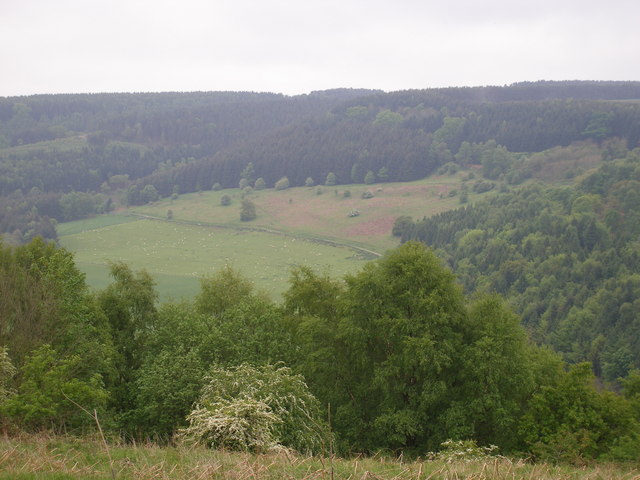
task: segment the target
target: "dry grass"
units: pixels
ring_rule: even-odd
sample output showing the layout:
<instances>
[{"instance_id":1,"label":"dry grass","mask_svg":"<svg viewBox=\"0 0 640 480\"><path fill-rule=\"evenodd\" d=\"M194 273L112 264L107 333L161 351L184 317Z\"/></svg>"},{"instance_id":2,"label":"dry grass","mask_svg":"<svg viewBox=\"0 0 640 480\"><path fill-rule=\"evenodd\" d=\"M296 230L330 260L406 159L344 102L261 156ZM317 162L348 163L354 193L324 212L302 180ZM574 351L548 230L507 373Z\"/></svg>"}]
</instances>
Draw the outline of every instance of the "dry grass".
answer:
<instances>
[{"instance_id":1,"label":"dry grass","mask_svg":"<svg viewBox=\"0 0 640 480\"><path fill-rule=\"evenodd\" d=\"M640 480L640 471L630 466L610 464L576 467L536 464L494 456L481 461L447 463L442 461L404 461L383 456L354 458L350 460L300 456L285 451L261 455L215 451L199 448L179 448L150 445L111 445L112 469L104 448L97 439L36 435L0 439L0 479L117 479L198 480L203 479L257 480L284 479L305 480L316 479L333 480L337 479L354 480L508 480Z\"/></svg>"}]
</instances>

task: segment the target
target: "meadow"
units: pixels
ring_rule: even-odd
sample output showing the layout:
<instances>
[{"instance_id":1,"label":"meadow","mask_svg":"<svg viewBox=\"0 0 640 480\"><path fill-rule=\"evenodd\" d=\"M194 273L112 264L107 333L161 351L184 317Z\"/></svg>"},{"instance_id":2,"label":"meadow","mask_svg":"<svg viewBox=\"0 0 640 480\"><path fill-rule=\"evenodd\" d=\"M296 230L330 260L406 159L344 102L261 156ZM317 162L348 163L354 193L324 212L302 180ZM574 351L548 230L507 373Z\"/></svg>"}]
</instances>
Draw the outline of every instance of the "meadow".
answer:
<instances>
[{"instance_id":1,"label":"meadow","mask_svg":"<svg viewBox=\"0 0 640 480\"><path fill-rule=\"evenodd\" d=\"M157 289L162 300L192 297L199 290L199 279L229 265L239 270L276 301L287 288L291 268L297 265L306 265L318 270L328 270L335 278L360 270L366 262L399 245L399 239L391 235L392 225L399 215L408 215L419 218L460 206L459 198L455 193L461 183L461 174L447 176L436 176L416 182L383 184L300 187L277 191L271 188L244 194L238 188L181 195L173 199L163 199L152 204L80 221L58 224L59 244L75 253L76 265L86 274L89 286L100 289L109 283L108 262L123 261L135 269L145 268L157 282ZM241 222L239 216L240 205L243 198L248 198L256 204L257 218L250 222ZM221 206L222 195L231 196L231 205ZM373 192L373 198L361 198L364 191ZM348 213L358 210L359 215L351 218ZM481 195L470 194L471 201Z\"/></svg>"},{"instance_id":2,"label":"meadow","mask_svg":"<svg viewBox=\"0 0 640 480\"><path fill-rule=\"evenodd\" d=\"M316 479L383 480L532 480L638 480L640 473L635 465L607 464L572 466L561 466L543 463L536 464L521 460L495 456L470 460L422 459L406 460L385 455L347 459L333 458L329 455L312 457L299 455L283 450L275 453L255 454L211 450L200 447L161 447L153 444L137 445L107 444L107 450L99 439L39 435L33 436L24 434L18 437L0 439L0 479L14 480L109 479L185 480L200 479L308 480Z\"/></svg>"}]
</instances>

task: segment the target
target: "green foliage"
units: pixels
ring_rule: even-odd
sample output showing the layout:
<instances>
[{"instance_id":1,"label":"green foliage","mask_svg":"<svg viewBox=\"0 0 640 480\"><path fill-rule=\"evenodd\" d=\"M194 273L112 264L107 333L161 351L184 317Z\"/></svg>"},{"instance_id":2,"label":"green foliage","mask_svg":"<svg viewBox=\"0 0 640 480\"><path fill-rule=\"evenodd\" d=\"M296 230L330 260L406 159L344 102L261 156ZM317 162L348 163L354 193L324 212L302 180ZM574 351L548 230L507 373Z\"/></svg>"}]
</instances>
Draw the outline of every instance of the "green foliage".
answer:
<instances>
[{"instance_id":1,"label":"green foliage","mask_svg":"<svg viewBox=\"0 0 640 480\"><path fill-rule=\"evenodd\" d=\"M256 190L262 190L266 188L266 184L265 180L261 177L260 177L255 181L254 188Z\"/></svg>"},{"instance_id":2,"label":"green foliage","mask_svg":"<svg viewBox=\"0 0 640 480\"><path fill-rule=\"evenodd\" d=\"M222 195L220 199L220 204L223 206L227 206L231 204L231 198L229 195L225 194L226 195Z\"/></svg>"},{"instance_id":3,"label":"green foliage","mask_svg":"<svg viewBox=\"0 0 640 480\"><path fill-rule=\"evenodd\" d=\"M240 273L229 266L226 266L213 276L201 279L200 285L201 291L194 301L197 309L200 313L217 316L222 314L233 306L240 303L254 292L253 284Z\"/></svg>"},{"instance_id":4,"label":"green foliage","mask_svg":"<svg viewBox=\"0 0 640 480\"><path fill-rule=\"evenodd\" d=\"M181 432L182 438L190 442L201 443L214 448L227 448L246 451L265 451L281 445L304 453L320 451L327 434L320 417L320 408L317 400L309 391L302 376L293 374L287 367L270 365L255 367L244 364L233 368L212 367L195 409L188 415L189 426Z\"/></svg>"},{"instance_id":5,"label":"green foliage","mask_svg":"<svg viewBox=\"0 0 640 480\"><path fill-rule=\"evenodd\" d=\"M112 263L110 268L113 281L108 287L98 294L98 303L107 318L113 343L116 353L115 360L116 378L107 385L111 393L111 405L119 415L119 419L124 432L132 428L127 416L134 406L136 393L135 380L142 363L149 336L153 330L157 319L155 283L149 274L144 270L134 272L124 263Z\"/></svg>"},{"instance_id":6,"label":"green foliage","mask_svg":"<svg viewBox=\"0 0 640 480\"><path fill-rule=\"evenodd\" d=\"M16 373L16 370L11 361L6 347L0 347L0 406L13 392L11 386L13 382L13 378Z\"/></svg>"},{"instance_id":7,"label":"green foliage","mask_svg":"<svg viewBox=\"0 0 640 480\"><path fill-rule=\"evenodd\" d=\"M249 221L253 220L257 217L255 204L250 200L246 198L242 200L240 212L240 221Z\"/></svg>"},{"instance_id":8,"label":"green foliage","mask_svg":"<svg viewBox=\"0 0 640 480\"><path fill-rule=\"evenodd\" d=\"M368 185L375 183L376 179L376 177L373 171L369 170L366 174L364 178L364 183Z\"/></svg>"},{"instance_id":9,"label":"green foliage","mask_svg":"<svg viewBox=\"0 0 640 480\"><path fill-rule=\"evenodd\" d=\"M281 177L275 184L274 186L276 190L283 190L289 188L290 184L289 179L286 177Z\"/></svg>"},{"instance_id":10,"label":"green foliage","mask_svg":"<svg viewBox=\"0 0 640 480\"><path fill-rule=\"evenodd\" d=\"M400 125L403 121L403 117L401 114L394 112L385 109L380 111L376 116L374 121L374 125L389 126L393 126Z\"/></svg>"},{"instance_id":11,"label":"green foliage","mask_svg":"<svg viewBox=\"0 0 640 480\"><path fill-rule=\"evenodd\" d=\"M314 185L314 181L312 177L307 177L307 179L305 181L305 186L310 187Z\"/></svg>"},{"instance_id":12,"label":"green foliage","mask_svg":"<svg viewBox=\"0 0 640 480\"><path fill-rule=\"evenodd\" d=\"M83 376L82 372L86 369L80 356L74 355L63 357L49 345L44 345L31 353L21 371L22 378L16 393L8 398L0 407L4 414L24 428L35 430L50 428L59 431L91 426L94 420L80 409L74 402L90 411L97 410L104 412L107 402L108 393L105 389L100 375L88 373Z\"/></svg>"},{"instance_id":13,"label":"green foliage","mask_svg":"<svg viewBox=\"0 0 640 480\"><path fill-rule=\"evenodd\" d=\"M325 182L325 185L328 186L333 186L337 184L337 178L335 174L336 173L330 172L327 175Z\"/></svg>"},{"instance_id":14,"label":"green foliage","mask_svg":"<svg viewBox=\"0 0 640 480\"><path fill-rule=\"evenodd\" d=\"M414 223L412 217L408 216L401 216L396 218L392 230L392 235L394 236L401 237L407 233L413 227Z\"/></svg>"},{"instance_id":15,"label":"green foliage","mask_svg":"<svg viewBox=\"0 0 640 480\"><path fill-rule=\"evenodd\" d=\"M244 179L247 185L254 182L255 178L255 168L253 162L249 162L245 168L241 171L240 177L243 181ZM242 188L244 187L239 187Z\"/></svg>"}]
</instances>

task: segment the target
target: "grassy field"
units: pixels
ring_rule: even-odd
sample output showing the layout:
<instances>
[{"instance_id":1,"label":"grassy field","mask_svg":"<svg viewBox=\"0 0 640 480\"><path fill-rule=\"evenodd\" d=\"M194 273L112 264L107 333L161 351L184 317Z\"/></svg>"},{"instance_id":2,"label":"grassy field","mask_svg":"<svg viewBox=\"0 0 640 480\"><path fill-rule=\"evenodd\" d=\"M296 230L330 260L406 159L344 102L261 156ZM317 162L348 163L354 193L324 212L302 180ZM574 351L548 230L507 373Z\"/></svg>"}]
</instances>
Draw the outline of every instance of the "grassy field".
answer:
<instances>
[{"instance_id":1,"label":"grassy field","mask_svg":"<svg viewBox=\"0 0 640 480\"><path fill-rule=\"evenodd\" d=\"M410 215L417 219L460 206L459 197L450 193L461 186L461 174L449 176L438 176L414 182L330 187L303 187L284 190L266 189L246 195L256 204L257 218L250 222L241 222L239 216L242 195L239 189L234 189L188 194L110 215L57 225L60 244L75 253L77 266L87 275L88 284L96 288L103 288L109 283L108 266L109 261L123 261L135 269L145 268L156 279L161 299L192 297L199 289L199 278L213 273L227 264L241 271L276 300L286 288L291 267L301 264L328 270L337 277L360 270L365 262L398 245L399 239L391 235L392 225L399 215ZM222 206L220 200L224 194L233 198L230 206ZM375 195L372 199L362 199L362 193L368 189ZM360 216L350 217L349 212L359 210ZM172 213L172 221L167 220L169 209ZM470 201L480 197L472 193Z\"/></svg>"},{"instance_id":2,"label":"grassy field","mask_svg":"<svg viewBox=\"0 0 640 480\"><path fill-rule=\"evenodd\" d=\"M163 299L178 299L184 296L191 296L198 291L200 278L214 273L226 265L231 265L253 280L258 288L267 291L275 300L286 289L290 271L295 265L304 264L320 269L329 266L333 275L339 276L361 269L365 259L355 251L345 247L335 247L284 235L235 229L182 224L171 222L140 219L118 223L118 220L131 220L135 218L120 216L100 216L92 222L75 222L61 226L61 232L69 232L59 238L62 246L74 252L78 267L86 273L89 285L101 289L109 283L108 261L123 261L135 269L145 268L157 281L159 293Z\"/></svg>"},{"instance_id":3,"label":"grassy field","mask_svg":"<svg viewBox=\"0 0 640 480\"><path fill-rule=\"evenodd\" d=\"M256 455L210 450L202 448L159 447L151 445L124 446L111 444L108 450L96 439L39 435L0 439L0 479L15 480L105 479L168 479L182 480L203 479L305 480L316 479L385 480L488 480L492 479L511 480L638 480L640 472L635 466L611 464L585 465L580 467L537 464L500 457L488 457L482 460L445 462L440 460L432 461L405 461L384 456L360 457L348 460L337 458L300 456L286 451Z\"/></svg>"},{"instance_id":4,"label":"grassy field","mask_svg":"<svg viewBox=\"0 0 640 480\"><path fill-rule=\"evenodd\" d=\"M398 240L391 236L391 229L396 218L402 214L420 218L459 206L459 197L449 196L450 192L459 188L461 184L461 174L452 176L436 176L415 182L366 185L353 185L301 187L278 191L271 189L256 191L245 197L255 202L258 218L247 224L305 236L327 238L383 252L398 245ZM182 195L176 200L167 199L144 207L134 207L132 211L142 214L166 218L168 210L172 210L175 219L229 226L246 226L239 218L239 211L242 195L239 189L209 191L193 194ZM220 200L223 195L230 195L233 204L221 207ZM362 199L362 193L368 190L374 194L374 198ZM352 210L358 210L361 214L355 218L347 216ZM345 191L351 195L345 198ZM477 197L471 194L471 200Z\"/></svg>"}]
</instances>

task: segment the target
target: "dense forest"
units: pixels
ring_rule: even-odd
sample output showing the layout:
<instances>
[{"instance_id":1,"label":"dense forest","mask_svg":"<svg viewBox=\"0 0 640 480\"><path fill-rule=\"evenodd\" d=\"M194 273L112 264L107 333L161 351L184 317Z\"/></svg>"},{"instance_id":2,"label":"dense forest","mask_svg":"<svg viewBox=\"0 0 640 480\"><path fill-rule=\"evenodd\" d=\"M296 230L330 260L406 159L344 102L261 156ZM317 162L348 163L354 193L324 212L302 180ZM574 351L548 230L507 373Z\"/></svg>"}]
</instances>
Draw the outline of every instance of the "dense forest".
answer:
<instances>
[{"instance_id":1,"label":"dense forest","mask_svg":"<svg viewBox=\"0 0 640 480\"><path fill-rule=\"evenodd\" d=\"M330 440L340 454L371 453L381 450L419 456L436 449L447 439L476 441L481 445L497 445L503 453L528 455L554 461L581 461L587 458L637 460L640 449L640 373L635 369L622 384L622 394L597 387L588 363L567 366L555 353L531 342L516 316L497 295L465 296L452 273L421 243L409 242L345 279L333 279L302 266L293 270L284 303L276 305L254 289L250 281L230 268L202 280L200 294L191 301L158 305L152 279L143 271L135 272L123 264L112 264L112 285L90 294L70 253L37 239L26 245L0 249L0 419L5 432L41 430L81 433L93 430L96 416L105 430L127 440L144 440L193 442L221 448L262 451L279 444L302 452L320 452Z\"/></svg>"},{"instance_id":2,"label":"dense forest","mask_svg":"<svg viewBox=\"0 0 640 480\"><path fill-rule=\"evenodd\" d=\"M631 150L640 143L640 105L632 100L640 97L639 82L537 82L495 87L432 89L389 93L350 89L330 90L292 97L259 93L201 93L48 95L0 98L0 197L3 203L0 230L19 243L39 234L53 239L52 219L63 221L111 209L114 202L141 204L162 196L210 189L214 186L237 187L243 169L252 162L256 174L270 186L286 175L293 186L303 185L309 176L319 181L332 173L337 183L361 183L370 170L382 181L405 181L423 178L450 161L466 164L476 162L473 146L492 143L511 152L532 153L590 138L598 142L611 138L622 139Z\"/></svg>"},{"instance_id":3,"label":"dense forest","mask_svg":"<svg viewBox=\"0 0 640 480\"><path fill-rule=\"evenodd\" d=\"M535 340L551 345L571 362L590 361L597 375L608 381L626 377L631 368L640 368L640 276L640 243L640 148L632 151L617 151L620 157L607 160L600 168L582 177L575 186L550 187L535 183L481 202L416 222L399 222L398 229L404 240L419 240L440 250L468 292L484 291L496 292L507 297Z\"/></svg>"}]
</instances>

